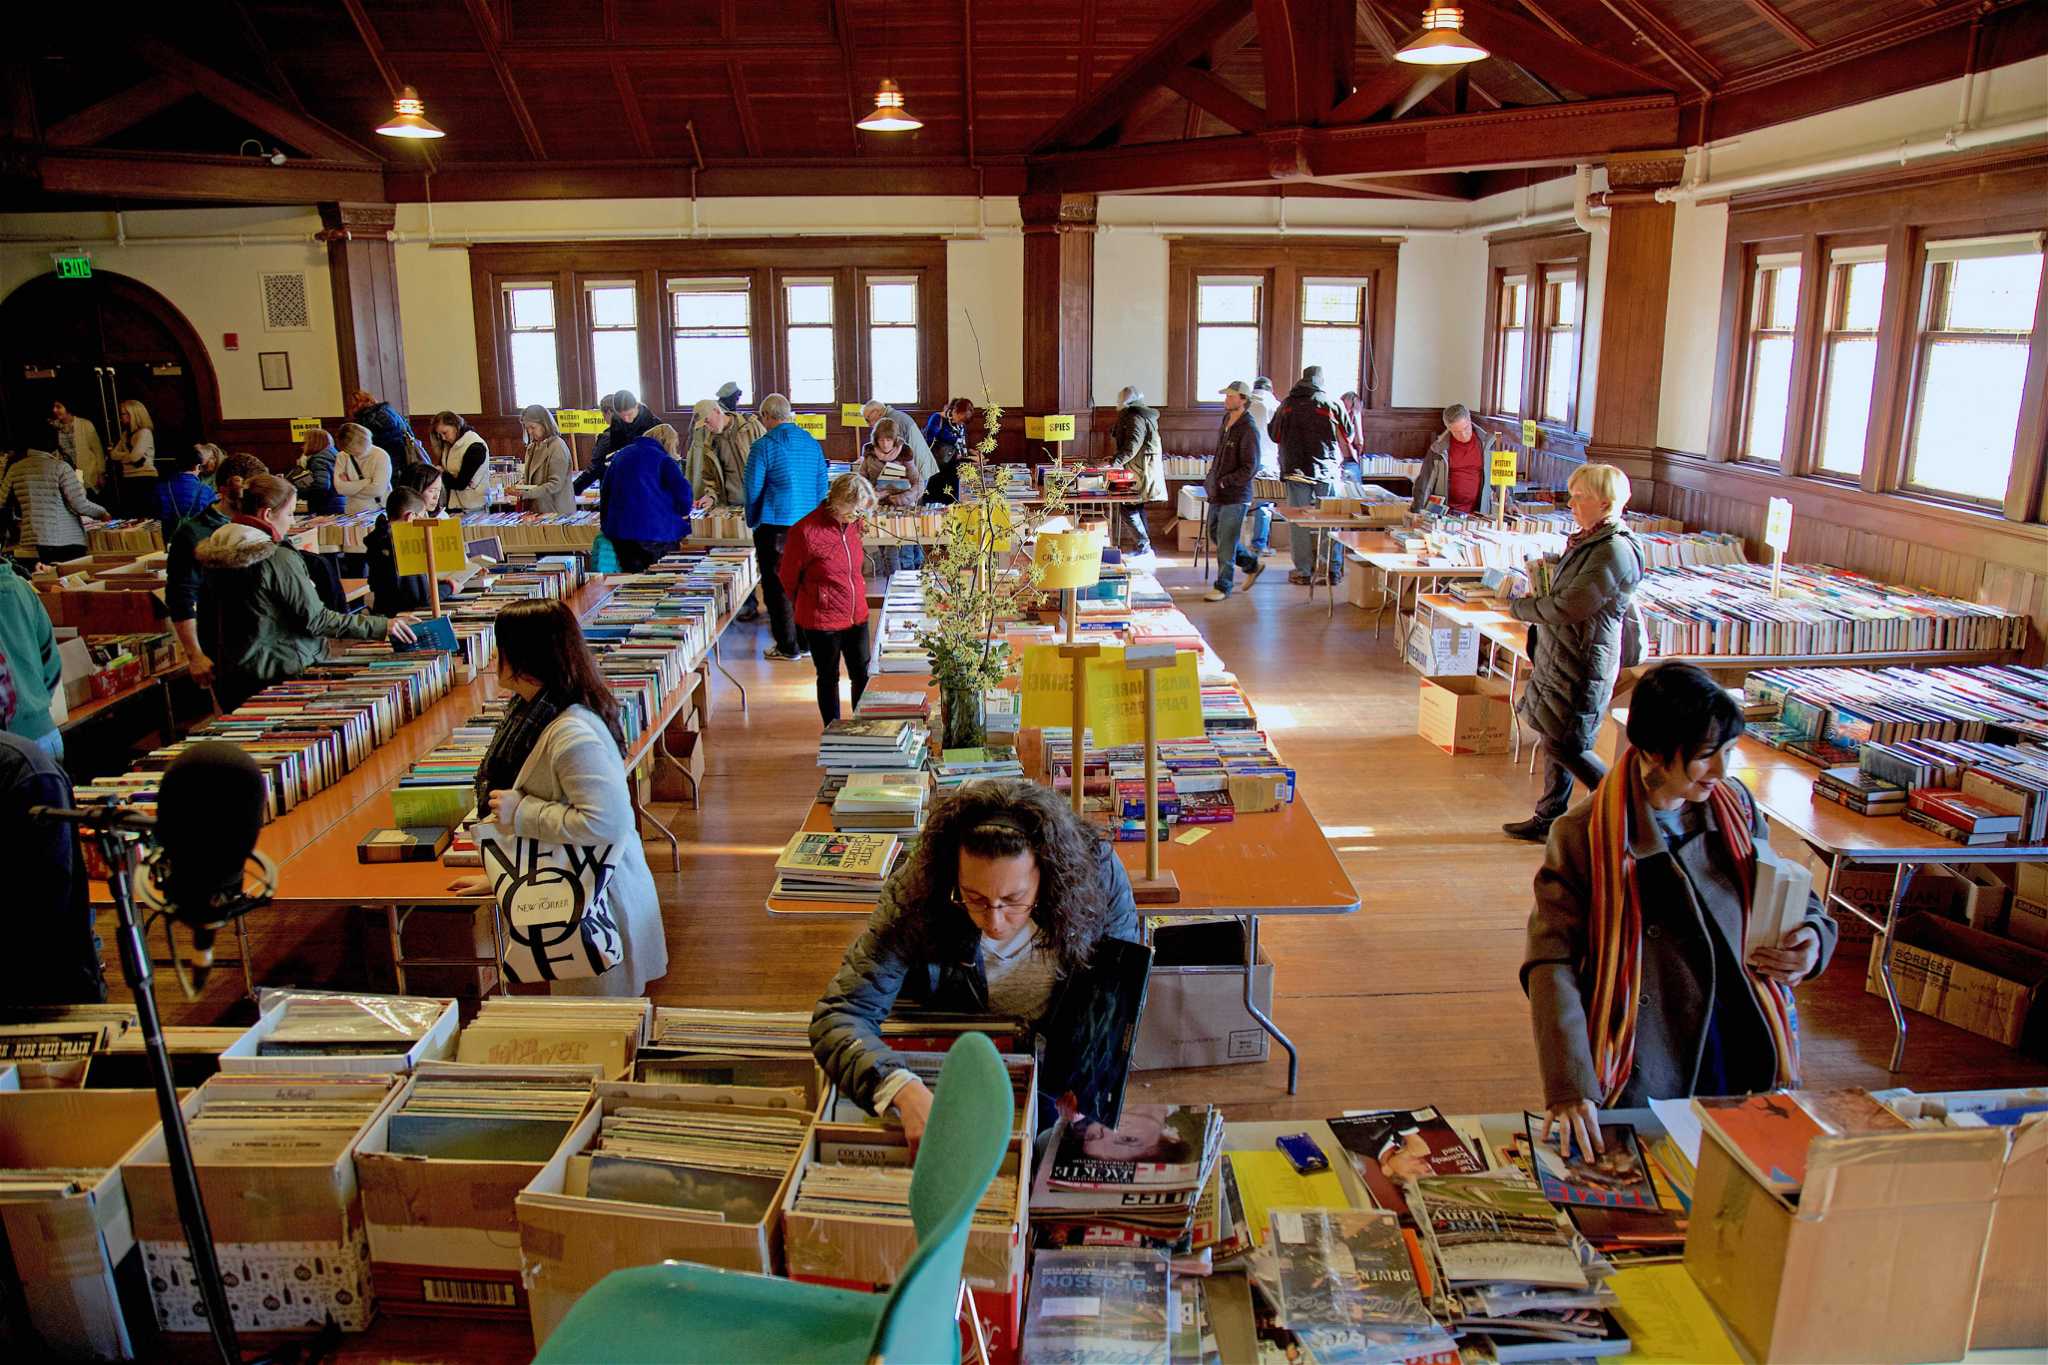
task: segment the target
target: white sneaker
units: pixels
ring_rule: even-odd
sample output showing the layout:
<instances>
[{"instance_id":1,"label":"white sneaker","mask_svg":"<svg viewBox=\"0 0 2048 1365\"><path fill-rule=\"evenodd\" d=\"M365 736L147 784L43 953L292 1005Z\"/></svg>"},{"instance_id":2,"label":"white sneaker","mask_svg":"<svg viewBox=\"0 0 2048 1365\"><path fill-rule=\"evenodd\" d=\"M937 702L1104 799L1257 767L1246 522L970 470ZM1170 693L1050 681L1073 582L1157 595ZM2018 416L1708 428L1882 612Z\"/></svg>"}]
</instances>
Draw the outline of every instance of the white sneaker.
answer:
<instances>
[{"instance_id":1,"label":"white sneaker","mask_svg":"<svg viewBox=\"0 0 2048 1365\"><path fill-rule=\"evenodd\" d=\"M1220 590L1212 588L1204 597L1202 600L1206 602L1219 602L1227 599L1228 594Z\"/></svg>"}]
</instances>

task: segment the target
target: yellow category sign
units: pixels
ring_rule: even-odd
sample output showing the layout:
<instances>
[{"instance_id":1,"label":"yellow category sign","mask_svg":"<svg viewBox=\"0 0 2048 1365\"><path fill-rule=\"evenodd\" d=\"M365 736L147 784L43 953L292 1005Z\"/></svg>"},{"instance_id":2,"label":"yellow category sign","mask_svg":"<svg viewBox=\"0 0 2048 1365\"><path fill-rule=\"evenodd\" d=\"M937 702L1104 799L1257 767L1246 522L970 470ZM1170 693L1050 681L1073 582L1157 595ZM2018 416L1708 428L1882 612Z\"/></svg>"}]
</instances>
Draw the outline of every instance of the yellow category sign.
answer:
<instances>
[{"instance_id":1,"label":"yellow category sign","mask_svg":"<svg viewBox=\"0 0 2048 1365\"><path fill-rule=\"evenodd\" d=\"M1013 516L1008 503L977 500L957 503L947 511L950 520L967 528L969 534L980 541L984 550L1008 551L1012 546Z\"/></svg>"},{"instance_id":2,"label":"yellow category sign","mask_svg":"<svg viewBox=\"0 0 2048 1365\"><path fill-rule=\"evenodd\" d=\"M290 418L291 439L299 441L312 432L323 428L322 419L315 417Z\"/></svg>"},{"instance_id":3,"label":"yellow category sign","mask_svg":"<svg viewBox=\"0 0 2048 1365\"><path fill-rule=\"evenodd\" d=\"M795 424L815 438L822 441L827 436L827 416L822 413L795 413L793 419Z\"/></svg>"},{"instance_id":4,"label":"yellow category sign","mask_svg":"<svg viewBox=\"0 0 2048 1365\"><path fill-rule=\"evenodd\" d=\"M1539 425L1535 419L1524 418L1521 425L1522 443L1525 447L1533 447L1538 443L1540 435Z\"/></svg>"},{"instance_id":5,"label":"yellow category sign","mask_svg":"<svg viewBox=\"0 0 2048 1365\"><path fill-rule=\"evenodd\" d=\"M864 403L843 403L841 407L841 418L842 424L851 427L863 427L867 425L864 413Z\"/></svg>"},{"instance_id":6,"label":"yellow category sign","mask_svg":"<svg viewBox=\"0 0 2048 1365\"><path fill-rule=\"evenodd\" d=\"M435 573L452 572L463 567L466 562L466 549L462 521L452 518L397 523L391 526L397 571L401 576L428 573L427 554L428 536L432 536Z\"/></svg>"},{"instance_id":7,"label":"yellow category sign","mask_svg":"<svg viewBox=\"0 0 2048 1365\"><path fill-rule=\"evenodd\" d=\"M1037 416L1025 416L1024 421L1024 429L1026 438L1036 440L1045 438L1045 419Z\"/></svg>"},{"instance_id":8,"label":"yellow category sign","mask_svg":"<svg viewBox=\"0 0 2048 1365\"><path fill-rule=\"evenodd\" d=\"M1071 415L1047 415L1042 419L1043 429L1043 439L1051 441L1065 441L1073 439L1075 434L1075 418Z\"/></svg>"},{"instance_id":9,"label":"yellow category sign","mask_svg":"<svg viewBox=\"0 0 2048 1365\"><path fill-rule=\"evenodd\" d=\"M563 409L556 412L557 429L564 434L597 434L606 430L608 425L599 409Z\"/></svg>"},{"instance_id":10,"label":"yellow category sign","mask_svg":"<svg viewBox=\"0 0 2048 1365\"><path fill-rule=\"evenodd\" d=\"M1043 570L1040 586L1047 589L1069 589L1092 586L1100 580L1101 557L1104 546L1103 539L1090 531L1078 532L1043 532L1036 539L1034 561Z\"/></svg>"},{"instance_id":11,"label":"yellow category sign","mask_svg":"<svg viewBox=\"0 0 2048 1365\"><path fill-rule=\"evenodd\" d=\"M1022 699L1019 725L1026 728L1065 727L1071 725L1071 662L1060 655L1058 645L1031 645L1022 650Z\"/></svg>"},{"instance_id":12,"label":"yellow category sign","mask_svg":"<svg viewBox=\"0 0 2048 1365\"><path fill-rule=\"evenodd\" d=\"M1086 722L1095 748L1142 742L1144 734L1144 672L1126 669L1122 647L1107 646L1087 661L1085 674ZM1065 727L1072 725L1072 662L1061 656L1057 645L1034 645L1023 650L1023 696L1020 725L1026 728ZM1172 667L1154 670L1157 740L1200 738L1203 733L1197 656L1182 650Z\"/></svg>"},{"instance_id":13,"label":"yellow category sign","mask_svg":"<svg viewBox=\"0 0 2048 1365\"><path fill-rule=\"evenodd\" d=\"M1496 485L1506 486L1514 483L1517 476L1517 453L1512 447L1495 449L1491 454L1491 465L1490 482Z\"/></svg>"}]
</instances>

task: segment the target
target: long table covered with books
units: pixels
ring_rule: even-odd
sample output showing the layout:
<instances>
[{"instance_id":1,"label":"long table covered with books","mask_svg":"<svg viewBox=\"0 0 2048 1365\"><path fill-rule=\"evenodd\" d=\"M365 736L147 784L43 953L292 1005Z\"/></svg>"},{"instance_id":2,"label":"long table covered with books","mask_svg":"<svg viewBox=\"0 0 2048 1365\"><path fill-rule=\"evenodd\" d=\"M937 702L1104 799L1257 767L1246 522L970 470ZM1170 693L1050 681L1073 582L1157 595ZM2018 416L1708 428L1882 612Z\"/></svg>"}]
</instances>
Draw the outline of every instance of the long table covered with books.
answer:
<instances>
[{"instance_id":1,"label":"long table covered with books","mask_svg":"<svg viewBox=\"0 0 2048 1365\"><path fill-rule=\"evenodd\" d=\"M1180 827L1202 831L1191 843L1164 837L1159 844L1161 869L1177 878L1181 895L1176 902L1143 904L1141 913L1160 918L1231 917L1245 923L1244 1003L1249 1013L1289 1054L1289 1092L1298 1088L1299 1048L1253 1000L1261 917L1346 914L1359 909L1360 897L1303 796L1296 790L1289 800L1270 811L1236 812L1224 822ZM792 916L864 916L872 912L874 900L797 898L771 893L764 904L770 914ZM937 687L929 672L890 670L886 661L871 674L868 693L921 693L928 703L936 699ZM1024 730L1017 735L1018 772L1047 783L1040 731ZM832 833L835 828L832 801L822 798L813 801L799 826L798 833ZM1144 874L1145 844L1141 841L1117 841L1115 848L1134 879ZM1092 613L1083 619L1095 625L1118 619L1117 613ZM1010 639L1013 646L1047 642L1041 634ZM879 663L886 643L887 625L876 643ZM892 594L901 595L901 584L892 584Z\"/></svg>"}]
</instances>

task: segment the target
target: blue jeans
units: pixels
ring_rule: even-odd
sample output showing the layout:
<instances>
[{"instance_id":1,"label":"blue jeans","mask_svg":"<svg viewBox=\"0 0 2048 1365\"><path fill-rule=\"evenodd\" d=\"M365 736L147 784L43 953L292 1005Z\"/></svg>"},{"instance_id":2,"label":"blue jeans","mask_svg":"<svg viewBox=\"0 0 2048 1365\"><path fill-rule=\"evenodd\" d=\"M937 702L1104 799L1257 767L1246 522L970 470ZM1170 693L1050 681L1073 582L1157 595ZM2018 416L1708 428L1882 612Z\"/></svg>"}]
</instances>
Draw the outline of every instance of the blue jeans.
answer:
<instances>
[{"instance_id":1,"label":"blue jeans","mask_svg":"<svg viewBox=\"0 0 2048 1365\"><path fill-rule=\"evenodd\" d=\"M1295 571L1306 576L1313 572L1314 547L1317 538L1314 533L1298 526L1290 526L1290 549ZM1313 508L1319 495L1327 493L1327 485L1289 482L1285 485L1288 507L1299 509ZM1342 552L1333 539L1331 543L1329 571L1333 580L1341 576Z\"/></svg>"},{"instance_id":2,"label":"blue jeans","mask_svg":"<svg viewBox=\"0 0 2048 1365\"><path fill-rule=\"evenodd\" d=\"M1272 519L1272 503L1260 502L1251 505L1248 521L1252 528L1250 542L1252 550L1255 554L1263 555L1269 548Z\"/></svg>"},{"instance_id":3,"label":"blue jeans","mask_svg":"<svg viewBox=\"0 0 2048 1365\"><path fill-rule=\"evenodd\" d=\"M1212 585L1218 592L1231 592L1234 578L1233 568L1241 568L1254 573L1260 566L1258 558L1238 543L1249 508L1247 504L1228 504L1211 507L1210 533L1217 557L1218 573Z\"/></svg>"},{"instance_id":4,"label":"blue jeans","mask_svg":"<svg viewBox=\"0 0 2048 1365\"><path fill-rule=\"evenodd\" d=\"M32 742L42 749L55 761L61 764L64 757L65 748L63 731L57 729L53 729L48 733Z\"/></svg>"}]
</instances>

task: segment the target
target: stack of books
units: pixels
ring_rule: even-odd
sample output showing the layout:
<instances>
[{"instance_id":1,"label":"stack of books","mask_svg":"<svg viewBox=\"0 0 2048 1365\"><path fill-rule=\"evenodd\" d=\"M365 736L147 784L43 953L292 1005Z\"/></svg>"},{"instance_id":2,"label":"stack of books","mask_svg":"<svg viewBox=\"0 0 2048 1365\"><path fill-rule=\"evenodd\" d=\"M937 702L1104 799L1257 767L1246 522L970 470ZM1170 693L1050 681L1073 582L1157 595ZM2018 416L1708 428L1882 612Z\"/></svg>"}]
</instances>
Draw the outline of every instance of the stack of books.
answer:
<instances>
[{"instance_id":1,"label":"stack of books","mask_svg":"<svg viewBox=\"0 0 2048 1365\"><path fill-rule=\"evenodd\" d=\"M1908 794L1903 818L1908 822L1936 834L1950 842L1972 847L2007 843L2022 833L2023 814L2005 810L1959 788L1916 787Z\"/></svg>"},{"instance_id":2,"label":"stack of books","mask_svg":"<svg viewBox=\"0 0 2048 1365\"><path fill-rule=\"evenodd\" d=\"M925 773L851 773L832 799L832 816L834 831L873 833L912 831L922 828L930 784Z\"/></svg>"},{"instance_id":3,"label":"stack of books","mask_svg":"<svg viewBox=\"0 0 2048 1365\"><path fill-rule=\"evenodd\" d=\"M2018 821L2008 838L2029 845L2048 843L2048 744L2000 745L1980 742L1913 740L1896 744L1868 743L1859 754L1859 766L1869 776L1907 788L1909 805L1912 792L1923 788L1957 792ZM1973 834L1991 832L1973 819L1966 831Z\"/></svg>"},{"instance_id":4,"label":"stack of books","mask_svg":"<svg viewBox=\"0 0 2048 1365\"><path fill-rule=\"evenodd\" d=\"M1061 1120L1038 1167L1029 1202L1034 1233L1059 1243L1105 1236L1148 1249L1167 1250L1186 1244L1201 1196L1222 1151L1223 1121L1221 1111L1209 1106L1125 1104L1113 1132L1094 1122Z\"/></svg>"},{"instance_id":5,"label":"stack of books","mask_svg":"<svg viewBox=\"0 0 2048 1365\"><path fill-rule=\"evenodd\" d=\"M1693 655L1761 656L1803 654L1846 656L1879 652L2004 650L2025 647L2029 618L2012 611L1887 584L1827 566L1785 566L1781 577L1783 596L1772 596L1770 567L1743 563L1657 569L1644 577L1635 594L1649 625L1647 643L1652 656Z\"/></svg>"},{"instance_id":6,"label":"stack of books","mask_svg":"<svg viewBox=\"0 0 2048 1365\"><path fill-rule=\"evenodd\" d=\"M826 833L801 832L793 836L776 863L777 876L771 894L780 899L878 903L882 889L906 848L903 838L891 834Z\"/></svg>"},{"instance_id":7,"label":"stack of books","mask_svg":"<svg viewBox=\"0 0 2048 1365\"><path fill-rule=\"evenodd\" d=\"M857 719L902 719L927 721L932 707L932 700L929 691L885 690L871 687L864 692L860 701L855 707L854 714Z\"/></svg>"},{"instance_id":8,"label":"stack of books","mask_svg":"<svg viewBox=\"0 0 2048 1365\"><path fill-rule=\"evenodd\" d=\"M1903 814L1907 803L1907 789L1868 774L1856 765L1842 765L1824 769L1815 780L1814 795L1866 816Z\"/></svg>"},{"instance_id":9,"label":"stack of books","mask_svg":"<svg viewBox=\"0 0 2048 1365\"><path fill-rule=\"evenodd\" d=\"M937 785L941 791L950 791L973 781L1001 778L1023 777L1024 770L1015 748L1001 745L991 745L983 747L943 749L936 772Z\"/></svg>"},{"instance_id":10,"label":"stack of books","mask_svg":"<svg viewBox=\"0 0 2048 1365\"><path fill-rule=\"evenodd\" d=\"M917 771L923 768L930 734L925 724L910 719L839 719L828 724L820 737L818 756L819 767L835 774L875 771Z\"/></svg>"},{"instance_id":11,"label":"stack of books","mask_svg":"<svg viewBox=\"0 0 2048 1365\"><path fill-rule=\"evenodd\" d=\"M492 732L473 718L411 766L389 793L393 826L401 828L435 827L452 830L466 822L476 810L476 776L489 750Z\"/></svg>"}]
</instances>

